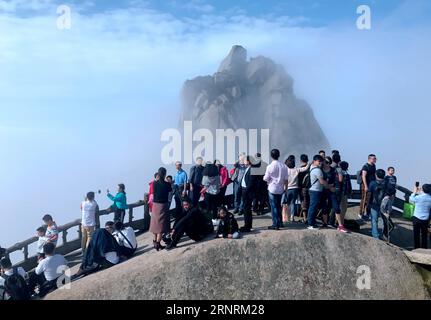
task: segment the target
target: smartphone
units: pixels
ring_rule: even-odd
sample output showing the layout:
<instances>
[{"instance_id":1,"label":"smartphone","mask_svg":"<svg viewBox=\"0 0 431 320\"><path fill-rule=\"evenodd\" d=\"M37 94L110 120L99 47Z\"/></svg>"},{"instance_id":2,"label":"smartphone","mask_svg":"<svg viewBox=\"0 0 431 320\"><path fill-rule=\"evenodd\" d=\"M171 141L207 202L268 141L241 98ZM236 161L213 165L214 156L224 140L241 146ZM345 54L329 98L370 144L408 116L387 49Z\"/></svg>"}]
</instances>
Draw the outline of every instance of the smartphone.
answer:
<instances>
[{"instance_id":1,"label":"smartphone","mask_svg":"<svg viewBox=\"0 0 431 320\"><path fill-rule=\"evenodd\" d=\"M415 185L416 188L419 188L420 184L419 182L416 182Z\"/></svg>"}]
</instances>

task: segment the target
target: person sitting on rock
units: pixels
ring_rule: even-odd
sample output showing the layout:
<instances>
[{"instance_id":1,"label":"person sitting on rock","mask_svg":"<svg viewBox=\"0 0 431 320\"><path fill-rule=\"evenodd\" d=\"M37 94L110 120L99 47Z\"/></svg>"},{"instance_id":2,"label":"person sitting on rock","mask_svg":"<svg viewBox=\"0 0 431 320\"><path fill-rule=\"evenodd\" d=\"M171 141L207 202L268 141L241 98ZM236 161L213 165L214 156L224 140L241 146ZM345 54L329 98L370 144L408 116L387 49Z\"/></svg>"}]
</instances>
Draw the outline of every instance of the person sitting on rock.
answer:
<instances>
[{"instance_id":1,"label":"person sitting on rock","mask_svg":"<svg viewBox=\"0 0 431 320\"><path fill-rule=\"evenodd\" d=\"M120 261L120 246L112 234L114 231L114 222L109 221L105 224L105 228L97 229L94 233L88 246L78 273L73 276L72 279L108 268L119 263Z\"/></svg>"},{"instance_id":2,"label":"person sitting on rock","mask_svg":"<svg viewBox=\"0 0 431 320\"><path fill-rule=\"evenodd\" d=\"M51 242L47 242L43 247L43 251L45 255L45 258L39 258L38 265L33 273L31 273L29 281L30 289L33 292L36 287L39 286L39 297L43 297L50 292L58 288L58 282L59 278L63 275L63 271L67 269L68 264L67 260L63 256L59 254L55 254L55 244Z\"/></svg>"},{"instance_id":3,"label":"person sitting on rock","mask_svg":"<svg viewBox=\"0 0 431 320\"><path fill-rule=\"evenodd\" d=\"M10 259L5 257L0 260L0 300L30 300L30 291L28 286L26 282L28 275L22 267L13 267Z\"/></svg>"},{"instance_id":4,"label":"person sitting on rock","mask_svg":"<svg viewBox=\"0 0 431 320\"><path fill-rule=\"evenodd\" d=\"M120 256L127 259L133 256L137 248L137 242L134 230L130 227L125 227L122 222L119 221L114 224L114 230L113 235L117 241L120 246Z\"/></svg>"},{"instance_id":5,"label":"person sitting on rock","mask_svg":"<svg viewBox=\"0 0 431 320\"><path fill-rule=\"evenodd\" d=\"M218 214L219 222L216 238L221 237L231 239L238 239L240 236L239 229L237 221L232 213L229 212L226 207L222 206L224 207L219 208Z\"/></svg>"},{"instance_id":6,"label":"person sitting on rock","mask_svg":"<svg viewBox=\"0 0 431 320\"><path fill-rule=\"evenodd\" d=\"M213 225L211 220L207 219L203 213L196 207L193 207L190 199L185 197L182 201L183 213L183 217L178 221L174 224L171 235L171 241L168 245L166 249L170 250L171 249L175 248L182 237L185 234L191 239L195 241L200 241L210 234L214 231Z\"/></svg>"}]
</instances>

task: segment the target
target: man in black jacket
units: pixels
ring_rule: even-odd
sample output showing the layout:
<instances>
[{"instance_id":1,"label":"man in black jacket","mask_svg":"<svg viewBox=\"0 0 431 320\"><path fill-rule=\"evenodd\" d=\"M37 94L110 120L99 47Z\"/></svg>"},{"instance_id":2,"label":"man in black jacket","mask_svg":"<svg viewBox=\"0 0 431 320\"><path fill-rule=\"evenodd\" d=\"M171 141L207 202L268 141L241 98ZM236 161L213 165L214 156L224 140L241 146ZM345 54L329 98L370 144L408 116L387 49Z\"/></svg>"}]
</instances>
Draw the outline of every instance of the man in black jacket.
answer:
<instances>
[{"instance_id":1,"label":"man in black jacket","mask_svg":"<svg viewBox=\"0 0 431 320\"><path fill-rule=\"evenodd\" d=\"M183 217L178 221L174 225L172 231L171 237L171 241L166 248L168 250L175 248L182 237L185 234L191 239L197 242L203 240L207 235L211 234L214 230L211 220L207 219L205 215L196 207L193 206L190 199L184 198L182 202L183 210Z\"/></svg>"},{"instance_id":2,"label":"man in black jacket","mask_svg":"<svg viewBox=\"0 0 431 320\"><path fill-rule=\"evenodd\" d=\"M253 204L253 211L258 213L256 215L262 215L264 211L265 205L268 201L268 187L267 183L263 179L268 164L261 159L261 154L256 152L255 159L257 164L252 164L252 174L257 176L256 179L256 191L254 195Z\"/></svg>"},{"instance_id":3,"label":"man in black jacket","mask_svg":"<svg viewBox=\"0 0 431 320\"><path fill-rule=\"evenodd\" d=\"M242 189L242 200L244 204L244 226L240 228L240 232L250 232L252 228L252 204L255 193L257 188L259 184L258 180L260 176L255 174L252 169L253 167L252 163L256 162L252 156L247 156L244 162L246 166L245 172L240 182L240 185Z\"/></svg>"},{"instance_id":4,"label":"man in black jacket","mask_svg":"<svg viewBox=\"0 0 431 320\"><path fill-rule=\"evenodd\" d=\"M203 172L204 166L202 165L203 161L203 157L200 157L196 158L196 163L195 165L191 167L188 182L190 186L190 196L193 206L196 207L198 206L200 196L201 196Z\"/></svg>"}]
</instances>

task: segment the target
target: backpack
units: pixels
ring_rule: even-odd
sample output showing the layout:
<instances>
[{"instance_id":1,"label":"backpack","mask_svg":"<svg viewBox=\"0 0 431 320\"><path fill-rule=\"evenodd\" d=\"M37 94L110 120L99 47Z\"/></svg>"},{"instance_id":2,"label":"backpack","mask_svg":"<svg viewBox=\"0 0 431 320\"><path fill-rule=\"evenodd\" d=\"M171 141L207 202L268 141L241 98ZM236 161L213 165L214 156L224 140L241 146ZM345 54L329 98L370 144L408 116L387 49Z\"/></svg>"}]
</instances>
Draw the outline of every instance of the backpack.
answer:
<instances>
[{"instance_id":1,"label":"backpack","mask_svg":"<svg viewBox=\"0 0 431 320\"><path fill-rule=\"evenodd\" d=\"M350 176L348 173L344 173L346 174L343 174L342 194L345 195L349 196L351 195L353 190L352 189L352 185L351 181Z\"/></svg>"},{"instance_id":2,"label":"backpack","mask_svg":"<svg viewBox=\"0 0 431 320\"><path fill-rule=\"evenodd\" d=\"M4 300L6 292L10 296L10 300L30 300L31 296L26 282L24 278L18 273L18 269L15 267L13 270L13 274L9 276L5 275L2 276L5 280L4 286L5 288L3 295Z\"/></svg>"},{"instance_id":3,"label":"backpack","mask_svg":"<svg viewBox=\"0 0 431 320\"><path fill-rule=\"evenodd\" d=\"M315 167L313 168L306 173L308 174L305 175L301 184L302 186L302 188L309 189L310 189L312 185L314 185L317 181L317 180L312 183L311 182L310 174L314 169L318 169L319 168Z\"/></svg>"},{"instance_id":4,"label":"backpack","mask_svg":"<svg viewBox=\"0 0 431 320\"><path fill-rule=\"evenodd\" d=\"M373 203L375 206L380 208L380 206L383 200L386 195L386 183L384 182L380 183L377 183L376 189L375 190L373 194Z\"/></svg>"}]
</instances>

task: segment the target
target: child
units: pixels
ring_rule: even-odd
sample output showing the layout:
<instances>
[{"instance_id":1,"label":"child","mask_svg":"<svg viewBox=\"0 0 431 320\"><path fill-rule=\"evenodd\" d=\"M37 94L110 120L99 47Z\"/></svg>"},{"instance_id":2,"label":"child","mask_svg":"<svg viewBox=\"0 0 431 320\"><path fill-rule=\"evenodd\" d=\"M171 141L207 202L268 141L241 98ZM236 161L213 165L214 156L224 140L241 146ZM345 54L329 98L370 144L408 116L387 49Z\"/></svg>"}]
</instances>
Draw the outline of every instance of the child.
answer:
<instances>
[{"instance_id":1,"label":"child","mask_svg":"<svg viewBox=\"0 0 431 320\"><path fill-rule=\"evenodd\" d=\"M46 230L44 226L42 226L36 229L38 238L37 249L38 260L42 258L45 258L45 255L43 251L43 246L48 242L48 238L46 236Z\"/></svg>"},{"instance_id":2,"label":"child","mask_svg":"<svg viewBox=\"0 0 431 320\"><path fill-rule=\"evenodd\" d=\"M223 207L219 208L218 215L219 222L217 232L217 236L215 237L220 237L232 239L238 239L240 236L239 231L238 224L235 218L232 213L228 212L227 208L223 206Z\"/></svg>"},{"instance_id":3,"label":"child","mask_svg":"<svg viewBox=\"0 0 431 320\"><path fill-rule=\"evenodd\" d=\"M53 220L52 216L47 214L42 218L44 223L45 223L46 229L46 231L45 235L47 239L47 242L53 243L55 245L57 244L58 236L58 231L56 223Z\"/></svg>"}]
</instances>

